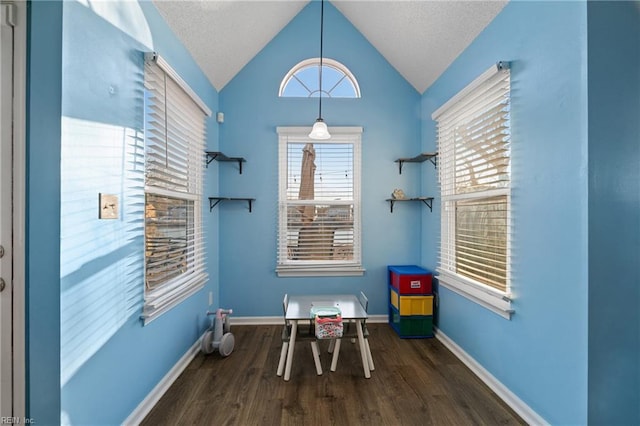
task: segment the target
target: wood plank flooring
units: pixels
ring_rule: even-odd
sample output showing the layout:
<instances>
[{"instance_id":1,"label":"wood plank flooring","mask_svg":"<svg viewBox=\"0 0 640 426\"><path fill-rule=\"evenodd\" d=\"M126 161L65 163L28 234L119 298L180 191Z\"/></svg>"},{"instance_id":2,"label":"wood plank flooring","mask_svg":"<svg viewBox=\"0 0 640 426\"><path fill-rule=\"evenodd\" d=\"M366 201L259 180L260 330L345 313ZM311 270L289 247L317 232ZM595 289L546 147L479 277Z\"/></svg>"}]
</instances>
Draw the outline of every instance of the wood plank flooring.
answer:
<instances>
[{"instance_id":1,"label":"wood plank flooring","mask_svg":"<svg viewBox=\"0 0 640 426\"><path fill-rule=\"evenodd\" d=\"M317 376L309 342L298 342L295 349L291 380L287 382L275 375L281 346L281 326L232 326L236 346L229 357L223 358L216 352L209 355L199 353L144 420L142 425L349 425L519 425L526 424L463 364L436 339L400 339L387 324L369 324L369 339L375 367L370 379L364 379L357 343L353 344L347 339L343 341L336 373L330 371L331 355L327 353L328 342L320 342L323 376Z\"/></svg>"}]
</instances>

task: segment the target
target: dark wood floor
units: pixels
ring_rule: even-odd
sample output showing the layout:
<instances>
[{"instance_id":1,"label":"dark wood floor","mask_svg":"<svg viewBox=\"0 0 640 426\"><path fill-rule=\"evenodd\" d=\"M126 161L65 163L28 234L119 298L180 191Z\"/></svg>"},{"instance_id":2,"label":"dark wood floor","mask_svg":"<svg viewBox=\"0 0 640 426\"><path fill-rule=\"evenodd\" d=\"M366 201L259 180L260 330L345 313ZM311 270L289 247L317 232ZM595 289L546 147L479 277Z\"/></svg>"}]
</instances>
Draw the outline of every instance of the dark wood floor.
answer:
<instances>
[{"instance_id":1,"label":"dark wood floor","mask_svg":"<svg viewBox=\"0 0 640 426\"><path fill-rule=\"evenodd\" d=\"M284 382L276 373L281 344L281 326L231 326L236 341L234 351L228 358L222 358L217 352L209 355L198 354L149 414L142 425L402 425L510 425L526 424L465 366L436 339L400 339L387 324L369 324L369 339L375 367L370 379L364 378L357 346L346 339L342 345L337 371L329 372L331 357L326 351L328 342L321 342L321 358L324 374L317 377L309 342L297 342L290 382Z\"/></svg>"}]
</instances>

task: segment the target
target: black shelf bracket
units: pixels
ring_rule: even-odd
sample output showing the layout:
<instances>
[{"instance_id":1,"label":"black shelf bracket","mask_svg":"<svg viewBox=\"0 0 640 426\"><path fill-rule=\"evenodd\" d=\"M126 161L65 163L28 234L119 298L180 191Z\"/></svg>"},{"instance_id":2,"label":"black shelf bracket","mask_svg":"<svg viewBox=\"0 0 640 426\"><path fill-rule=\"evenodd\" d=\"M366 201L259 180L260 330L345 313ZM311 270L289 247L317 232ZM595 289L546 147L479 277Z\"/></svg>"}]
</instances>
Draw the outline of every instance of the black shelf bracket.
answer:
<instances>
[{"instance_id":1,"label":"black shelf bracket","mask_svg":"<svg viewBox=\"0 0 640 426\"><path fill-rule=\"evenodd\" d=\"M213 208L223 201L247 201L248 203L249 211L251 214L252 210L252 204L254 200L255 202L255 198L246 198L226 197L209 197L210 207L210 213L213 209Z\"/></svg>"},{"instance_id":2,"label":"black shelf bracket","mask_svg":"<svg viewBox=\"0 0 640 426\"><path fill-rule=\"evenodd\" d=\"M239 174L242 174L243 164L246 160L242 157L230 157L221 152L215 151L206 151L206 163L207 167L214 160L224 162L237 162L239 167Z\"/></svg>"},{"instance_id":3,"label":"black shelf bracket","mask_svg":"<svg viewBox=\"0 0 640 426\"><path fill-rule=\"evenodd\" d=\"M402 172L403 164L406 162L418 163L423 162L428 160L437 168L437 158L438 152L433 152L431 153L422 153L417 156L410 158L400 158L395 160L399 165L399 174L403 173Z\"/></svg>"},{"instance_id":4,"label":"black shelf bracket","mask_svg":"<svg viewBox=\"0 0 640 426\"><path fill-rule=\"evenodd\" d=\"M390 213L394 213L393 212L394 203L397 202L418 201L422 201L429 209L432 213L432 207L433 197L414 197L416 198L396 199L393 198L385 200L390 203Z\"/></svg>"}]
</instances>

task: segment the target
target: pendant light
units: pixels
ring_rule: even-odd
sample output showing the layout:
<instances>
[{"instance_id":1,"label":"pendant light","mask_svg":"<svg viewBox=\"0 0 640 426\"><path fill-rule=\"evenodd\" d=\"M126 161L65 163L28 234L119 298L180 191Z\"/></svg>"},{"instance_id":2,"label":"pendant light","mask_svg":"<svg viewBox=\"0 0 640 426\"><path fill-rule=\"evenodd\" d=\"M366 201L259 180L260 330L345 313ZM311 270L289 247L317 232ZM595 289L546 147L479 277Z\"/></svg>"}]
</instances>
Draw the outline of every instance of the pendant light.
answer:
<instances>
[{"instance_id":1,"label":"pendant light","mask_svg":"<svg viewBox=\"0 0 640 426\"><path fill-rule=\"evenodd\" d=\"M320 54L319 77L319 112L318 117L313 126L311 133L309 134L309 138L316 140L325 140L330 138L331 136L328 131L327 125L322 118L322 79L323 57L323 26L324 4L324 0L321 0L321 8L320 31Z\"/></svg>"}]
</instances>

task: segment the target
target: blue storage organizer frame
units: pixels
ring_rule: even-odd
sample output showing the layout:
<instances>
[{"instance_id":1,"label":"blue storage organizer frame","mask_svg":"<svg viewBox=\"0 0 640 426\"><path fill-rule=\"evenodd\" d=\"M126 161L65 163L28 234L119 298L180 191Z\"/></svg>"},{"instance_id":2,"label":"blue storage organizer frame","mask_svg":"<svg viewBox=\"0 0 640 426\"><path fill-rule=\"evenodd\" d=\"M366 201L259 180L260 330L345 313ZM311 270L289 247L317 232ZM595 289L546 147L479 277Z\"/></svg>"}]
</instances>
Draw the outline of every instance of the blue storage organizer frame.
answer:
<instances>
[{"instance_id":1,"label":"blue storage organizer frame","mask_svg":"<svg viewBox=\"0 0 640 426\"><path fill-rule=\"evenodd\" d=\"M433 315L420 315L404 316L400 315L399 310L394 307L391 302L391 292L394 288L391 279L391 273L394 272L398 274L413 275L418 275L429 274L433 277L433 273L429 270L416 265L388 265L388 286L389 292L388 309L388 321L390 325L401 338L430 338L434 336L433 327L434 320ZM430 323L430 328L423 333L404 333L404 329L412 327L409 323L406 327L402 325L403 319L407 322L412 322L425 324ZM397 291L399 295L408 296L417 296L434 295L433 292L429 293L401 293L399 287Z\"/></svg>"}]
</instances>

